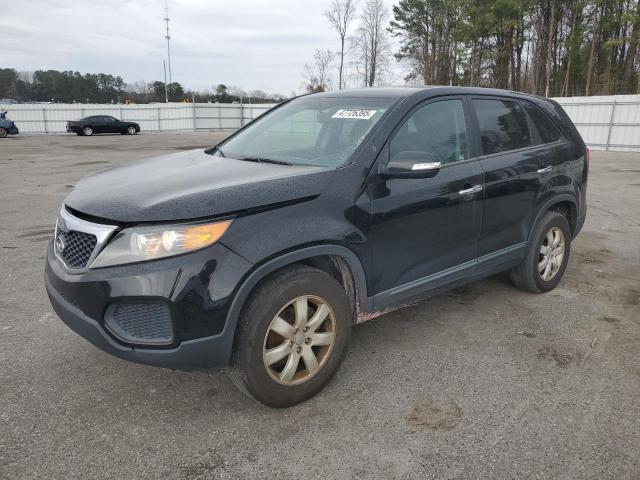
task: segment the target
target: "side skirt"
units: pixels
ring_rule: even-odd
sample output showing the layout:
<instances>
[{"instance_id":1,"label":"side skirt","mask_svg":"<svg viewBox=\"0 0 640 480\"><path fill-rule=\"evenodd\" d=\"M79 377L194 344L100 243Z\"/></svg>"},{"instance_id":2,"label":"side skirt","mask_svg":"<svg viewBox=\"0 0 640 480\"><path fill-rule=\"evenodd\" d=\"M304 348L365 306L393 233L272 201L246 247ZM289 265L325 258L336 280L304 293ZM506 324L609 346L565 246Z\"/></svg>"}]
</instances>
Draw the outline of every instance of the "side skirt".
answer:
<instances>
[{"instance_id":1,"label":"side skirt","mask_svg":"<svg viewBox=\"0 0 640 480\"><path fill-rule=\"evenodd\" d=\"M518 265L523 259L527 242L522 242L437 273L407 283L379 293L372 297L373 310L369 312L361 312L358 316L358 323L365 321L401 307L413 304L419 301L460 286L495 274L509 269Z\"/></svg>"}]
</instances>

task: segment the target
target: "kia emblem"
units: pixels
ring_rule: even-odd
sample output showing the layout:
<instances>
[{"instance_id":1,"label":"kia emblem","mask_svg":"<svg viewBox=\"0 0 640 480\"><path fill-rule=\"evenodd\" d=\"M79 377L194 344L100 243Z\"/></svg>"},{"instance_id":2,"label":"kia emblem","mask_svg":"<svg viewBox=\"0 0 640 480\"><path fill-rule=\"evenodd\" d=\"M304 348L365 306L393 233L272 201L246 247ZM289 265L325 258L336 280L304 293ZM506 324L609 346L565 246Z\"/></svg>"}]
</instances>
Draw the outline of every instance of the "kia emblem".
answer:
<instances>
[{"instance_id":1,"label":"kia emblem","mask_svg":"<svg viewBox=\"0 0 640 480\"><path fill-rule=\"evenodd\" d=\"M55 242L55 246L56 250L59 254L63 253L66 246L66 243L63 235L59 234Z\"/></svg>"}]
</instances>

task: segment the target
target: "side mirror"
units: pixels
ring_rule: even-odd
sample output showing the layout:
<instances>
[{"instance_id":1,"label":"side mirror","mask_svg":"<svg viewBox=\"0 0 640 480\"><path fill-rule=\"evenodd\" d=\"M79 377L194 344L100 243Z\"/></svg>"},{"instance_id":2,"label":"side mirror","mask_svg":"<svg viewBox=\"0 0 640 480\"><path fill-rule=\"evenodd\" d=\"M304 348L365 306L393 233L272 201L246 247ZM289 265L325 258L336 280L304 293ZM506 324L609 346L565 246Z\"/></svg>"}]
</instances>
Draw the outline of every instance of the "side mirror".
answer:
<instances>
[{"instance_id":1,"label":"side mirror","mask_svg":"<svg viewBox=\"0 0 640 480\"><path fill-rule=\"evenodd\" d=\"M418 151L401 151L396 154L383 169L379 174L384 178L430 178L435 176L439 171L442 165L439 159L433 153Z\"/></svg>"}]
</instances>

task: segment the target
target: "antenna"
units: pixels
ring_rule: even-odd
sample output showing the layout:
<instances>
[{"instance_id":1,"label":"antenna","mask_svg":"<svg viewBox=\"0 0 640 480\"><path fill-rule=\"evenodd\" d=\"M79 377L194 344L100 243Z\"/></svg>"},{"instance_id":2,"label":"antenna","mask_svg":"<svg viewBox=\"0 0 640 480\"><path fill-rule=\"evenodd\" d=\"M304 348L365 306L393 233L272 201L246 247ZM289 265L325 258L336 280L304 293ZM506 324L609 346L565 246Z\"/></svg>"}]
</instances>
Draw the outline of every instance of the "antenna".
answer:
<instances>
[{"instance_id":1,"label":"antenna","mask_svg":"<svg viewBox=\"0 0 640 480\"><path fill-rule=\"evenodd\" d=\"M168 0L165 0L165 17L164 19L166 23L166 33L165 37L167 41L167 58L168 68L169 84L173 83L172 82L171 65L170 41L170 36L169 21L170 21L168 11Z\"/></svg>"}]
</instances>

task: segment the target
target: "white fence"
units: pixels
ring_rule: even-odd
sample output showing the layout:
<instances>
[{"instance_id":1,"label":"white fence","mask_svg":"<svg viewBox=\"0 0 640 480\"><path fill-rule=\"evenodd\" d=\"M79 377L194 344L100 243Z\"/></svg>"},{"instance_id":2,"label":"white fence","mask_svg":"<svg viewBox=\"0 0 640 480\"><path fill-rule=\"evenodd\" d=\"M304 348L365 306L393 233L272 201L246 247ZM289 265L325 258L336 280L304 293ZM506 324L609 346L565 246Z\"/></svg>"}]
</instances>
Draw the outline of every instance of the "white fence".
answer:
<instances>
[{"instance_id":1,"label":"white fence","mask_svg":"<svg viewBox=\"0 0 640 480\"><path fill-rule=\"evenodd\" d=\"M640 151L640 95L617 95L611 96L575 97L553 98L561 104L578 129L586 144L593 150L628 151Z\"/></svg>"},{"instance_id":2,"label":"white fence","mask_svg":"<svg viewBox=\"0 0 640 480\"><path fill-rule=\"evenodd\" d=\"M197 130L201 129L214 130L236 129L274 106L269 104L210 104L206 103L186 104L168 104L130 105L58 104L20 104L0 105L0 110L8 110L8 117L16 121L21 133L64 133L66 121L92 115L106 114L125 120L139 122L143 131ZM619 95L613 96L576 97L555 98L563 107L574 122L588 146L595 150L640 151L640 95Z\"/></svg>"},{"instance_id":3,"label":"white fence","mask_svg":"<svg viewBox=\"0 0 640 480\"><path fill-rule=\"evenodd\" d=\"M262 104L171 103L167 104L129 105L78 104L0 104L0 111L8 110L7 117L16 122L21 133L32 133L41 134L62 133L66 132L66 121L93 115L110 115L125 121L133 121L139 123L143 132L144 131L200 130L198 129L217 130L237 129L274 106L270 104Z\"/></svg>"}]
</instances>

